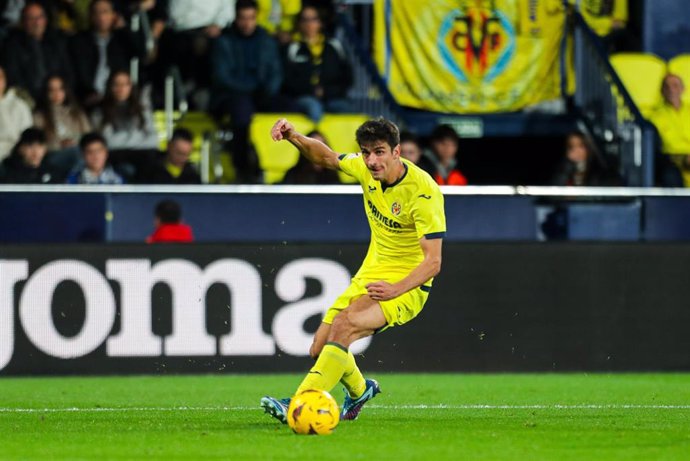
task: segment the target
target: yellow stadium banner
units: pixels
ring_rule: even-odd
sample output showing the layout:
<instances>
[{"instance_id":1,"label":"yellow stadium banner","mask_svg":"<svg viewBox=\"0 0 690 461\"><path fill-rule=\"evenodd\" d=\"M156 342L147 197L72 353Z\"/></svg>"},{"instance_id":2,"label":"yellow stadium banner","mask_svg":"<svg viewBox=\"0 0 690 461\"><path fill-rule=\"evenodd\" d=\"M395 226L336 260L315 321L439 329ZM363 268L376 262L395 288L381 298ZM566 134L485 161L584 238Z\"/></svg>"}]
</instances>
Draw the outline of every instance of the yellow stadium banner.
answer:
<instances>
[{"instance_id":1,"label":"yellow stadium banner","mask_svg":"<svg viewBox=\"0 0 690 461\"><path fill-rule=\"evenodd\" d=\"M565 12L562 0L375 0L375 60L380 72L398 103L404 106L440 112L461 113L485 113L515 111L540 102L556 99L561 96L560 58L562 38L565 26Z\"/></svg>"}]
</instances>

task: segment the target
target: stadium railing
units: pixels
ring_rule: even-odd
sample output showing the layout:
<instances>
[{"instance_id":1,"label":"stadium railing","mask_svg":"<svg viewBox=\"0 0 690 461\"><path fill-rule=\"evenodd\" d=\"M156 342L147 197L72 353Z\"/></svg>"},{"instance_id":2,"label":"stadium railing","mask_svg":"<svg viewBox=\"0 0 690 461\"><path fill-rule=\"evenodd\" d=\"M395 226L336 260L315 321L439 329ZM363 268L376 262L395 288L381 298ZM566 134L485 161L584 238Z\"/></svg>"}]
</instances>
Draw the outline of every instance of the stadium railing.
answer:
<instances>
[{"instance_id":1,"label":"stadium railing","mask_svg":"<svg viewBox=\"0 0 690 461\"><path fill-rule=\"evenodd\" d=\"M374 117L382 116L394 122L400 126L404 126L404 121L401 109L389 91L374 64L369 53L367 43L371 39L368 27L363 34L357 31L351 8L344 8L343 12L337 14L337 25L336 36L341 42L353 67L354 82L349 94L349 99L354 106L354 112L367 114ZM361 22L367 25L369 20L371 1L351 0L339 2L344 6L351 5L368 6L360 9L366 15Z\"/></svg>"},{"instance_id":2,"label":"stadium railing","mask_svg":"<svg viewBox=\"0 0 690 461\"><path fill-rule=\"evenodd\" d=\"M576 86L574 101L577 110L598 143L607 147L607 153L618 160L620 173L626 178L628 186L647 187L652 186L654 181L654 155L655 129L644 118L609 61L609 57L600 41L586 23L580 14L574 13L574 41Z\"/></svg>"}]
</instances>

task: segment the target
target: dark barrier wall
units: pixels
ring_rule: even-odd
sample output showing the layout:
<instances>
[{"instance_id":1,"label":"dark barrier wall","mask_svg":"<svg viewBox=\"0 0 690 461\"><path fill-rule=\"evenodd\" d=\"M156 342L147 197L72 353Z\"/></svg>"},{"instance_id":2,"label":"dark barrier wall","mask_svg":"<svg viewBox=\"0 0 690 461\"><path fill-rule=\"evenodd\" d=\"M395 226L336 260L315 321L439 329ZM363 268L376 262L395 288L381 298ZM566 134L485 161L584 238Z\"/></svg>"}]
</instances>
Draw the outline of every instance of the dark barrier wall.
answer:
<instances>
[{"instance_id":1,"label":"dark barrier wall","mask_svg":"<svg viewBox=\"0 0 690 461\"><path fill-rule=\"evenodd\" d=\"M0 247L0 374L247 372L300 371L311 365L305 355L322 310L347 286L367 248L363 245L309 245L258 244L245 245L145 246L141 245ZM442 274L435 281L427 307L415 321L352 347L368 372L399 371L690 370L690 311L687 294L690 245L588 244L459 244L445 244Z\"/></svg>"},{"instance_id":2,"label":"dark barrier wall","mask_svg":"<svg viewBox=\"0 0 690 461\"><path fill-rule=\"evenodd\" d=\"M0 242L22 243L71 242L103 242L106 238L106 219L107 203L106 196L102 194L86 194L64 193L57 194L20 192L22 193L0 193Z\"/></svg>"},{"instance_id":3,"label":"dark barrier wall","mask_svg":"<svg viewBox=\"0 0 690 461\"><path fill-rule=\"evenodd\" d=\"M248 193L238 192L216 193L91 192L85 193L0 191L0 243L96 242L141 243L153 230L154 206L162 199L173 198L181 204L185 221L193 227L197 242L258 242L270 241L303 242L368 242L369 230L364 213L361 195L355 187L355 193ZM454 195L446 187L445 204L448 230L446 240L455 242L536 241L542 238L540 230L553 239L559 238L574 241L690 241L690 196L671 196L587 198L517 195Z\"/></svg>"},{"instance_id":4,"label":"dark barrier wall","mask_svg":"<svg viewBox=\"0 0 690 461\"><path fill-rule=\"evenodd\" d=\"M368 242L369 234L361 194L262 194L241 193L211 194L189 193L162 194L152 193L97 193L89 194L8 192L0 194L0 243L87 242L100 241L141 243L153 230L154 208L160 200L172 198L181 204L185 221L193 227L196 240L202 242L258 242L267 241L310 242ZM469 196L447 195L445 199L448 226L447 239L460 241L493 240L535 240L537 235L536 214L532 198L515 196Z\"/></svg>"}]
</instances>

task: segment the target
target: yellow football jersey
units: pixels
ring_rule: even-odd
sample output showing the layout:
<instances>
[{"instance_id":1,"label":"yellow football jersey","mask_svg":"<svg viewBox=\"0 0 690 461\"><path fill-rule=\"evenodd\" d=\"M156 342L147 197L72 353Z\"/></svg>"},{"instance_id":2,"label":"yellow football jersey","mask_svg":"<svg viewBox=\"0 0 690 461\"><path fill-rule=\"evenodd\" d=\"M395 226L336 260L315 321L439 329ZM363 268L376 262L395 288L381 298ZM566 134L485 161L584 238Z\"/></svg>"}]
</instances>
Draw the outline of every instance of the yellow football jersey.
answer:
<instances>
[{"instance_id":1,"label":"yellow football jersey","mask_svg":"<svg viewBox=\"0 0 690 461\"><path fill-rule=\"evenodd\" d=\"M383 187L381 182L374 179L363 160L362 154L340 155L340 169L357 180L362 185L364 206L371 231L371 239L367 255L355 277L364 280L383 280L393 283L405 277L422 262L424 257L420 244L420 238L441 238L445 236L446 227L443 196L438 185L428 174L412 163L402 158L406 171L402 178L394 184ZM424 285L430 285L431 280Z\"/></svg>"}]
</instances>

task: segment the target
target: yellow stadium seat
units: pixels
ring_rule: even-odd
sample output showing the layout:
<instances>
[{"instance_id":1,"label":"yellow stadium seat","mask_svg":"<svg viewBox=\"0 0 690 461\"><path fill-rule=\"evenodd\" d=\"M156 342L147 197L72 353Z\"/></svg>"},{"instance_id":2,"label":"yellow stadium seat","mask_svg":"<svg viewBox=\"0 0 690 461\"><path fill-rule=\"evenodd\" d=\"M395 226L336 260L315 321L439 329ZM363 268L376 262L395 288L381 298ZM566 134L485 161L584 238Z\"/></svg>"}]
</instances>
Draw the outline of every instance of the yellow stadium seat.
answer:
<instances>
[{"instance_id":1,"label":"yellow stadium seat","mask_svg":"<svg viewBox=\"0 0 690 461\"><path fill-rule=\"evenodd\" d=\"M683 102L690 105L690 54L681 54L671 59L668 64L668 72L679 76L683 81L685 86L685 90L683 94Z\"/></svg>"},{"instance_id":2,"label":"yellow stadium seat","mask_svg":"<svg viewBox=\"0 0 690 461\"><path fill-rule=\"evenodd\" d=\"M275 142L271 139L270 130L277 120L284 117L290 121L298 132L305 134L313 130L314 125L312 121L304 115L295 113L294 114L258 113L253 116L250 128L250 138L258 157L260 167L264 173L264 181L267 185L280 182L288 170L298 162L299 152L287 142Z\"/></svg>"},{"instance_id":3,"label":"yellow stadium seat","mask_svg":"<svg viewBox=\"0 0 690 461\"><path fill-rule=\"evenodd\" d=\"M158 135L159 143L159 148L161 151L165 151L167 147L166 119L165 110L158 110L154 112L154 124L156 131ZM173 114L173 126L180 117L180 113L176 111Z\"/></svg>"},{"instance_id":4,"label":"yellow stadium seat","mask_svg":"<svg viewBox=\"0 0 690 461\"><path fill-rule=\"evenodd\" d=\"M193 163L199 163L200 159L201 146L205 135L213 135L218 129L216 122L207 112L188 112L178 120L175 125L175 128L187 128L193 135L193 150L189 160Z\"/></svg>"},{"instance_id":5,"label":"yellow stadium seat","mask_svg":"<svg viewBox=\"0 0 690 461\"><path fill-rule=\"evenodd\" d=\"M616 72L643 116L648 117L661 102L661 84L667 68L666 64L661 58L649 53L620 53L611 56L610 61Z\"/></svg>"},{"instance_id":6,"label":"yellow stadium seat","mask_svg":"<svg viewBox=\"0 0 690 461\"><path fill-rule=\"evenodd\" d=\"M330 147L337 153L350 153L359 152L360 148L355 139L355 133L358 127L370 118L366 115L358 114L326 114L319 124L317 128L325 137L329 143ZM356 179L339 171L340 182L349 183L356 183Z\"/></svg>"},{"instance_id":7,"label":"yellow stadium seat","mask_svg":"<svg viewBox=\"0 0 690 461\"><path fill-rule=\"evenodd\" d=\"M218 128L216 123L211 116L204 112L188 112L182 115L178 112L174 112L173 117L173 128L185 128L192 132L194 137L193 142L193 150L190 159L193 163L198 163L200 158L200 150L204 135L207 133L211 134L217 131ZM167 147L165 111L154 111L154 124L159 136L159 149L164 152Z\"/></svg>"}]
</instances>

